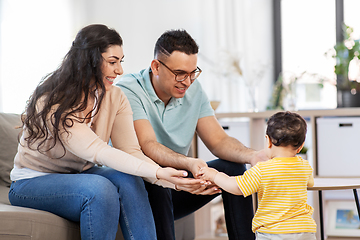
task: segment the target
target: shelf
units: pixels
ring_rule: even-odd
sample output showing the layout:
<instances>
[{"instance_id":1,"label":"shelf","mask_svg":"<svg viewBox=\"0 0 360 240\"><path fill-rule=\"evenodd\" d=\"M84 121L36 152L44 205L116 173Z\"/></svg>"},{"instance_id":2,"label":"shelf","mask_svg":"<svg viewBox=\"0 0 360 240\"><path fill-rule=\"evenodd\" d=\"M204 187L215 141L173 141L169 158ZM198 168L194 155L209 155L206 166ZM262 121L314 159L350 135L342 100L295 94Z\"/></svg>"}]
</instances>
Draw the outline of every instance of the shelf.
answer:
<instances>
[{"instance_id":1,"label":"shelf","mask_svg":"<svg viewBox=\"0 0 360 240\"><path fill-rule=\"evenodd\" d=\"M359 116L360 114L360 108L339 108L335 109L325 109L307 110L303 110L293 111L304 117L319 116ZM220 113L216 113L216 116L218 119L223 118L239 118L243 117L252 118L265 118L269 117L277 112L280 112L277 110L269 110L271 111L257 112L248 112Z\"/></svg>"},{"instance_id":2,"label":"shelf","mask_svg":"<svg viewBox=\"0 0 360 240\"><path fill-rule=\"evenodd\" d=\"M277 110L269 110L271 111L257 112L249 112L227 113L216 113L217 119L227 119L246 118L249 120L250 136L250 142L249 147L256 150L260 150L264 148L265 140L266 120L271 116L277 112ZM312 126L310 131L312 146L312 156L307 156L310 158L307 160L312 160L315 176L318 171L316 170L317 164L316 160L317 158L317 142L316 123L316 119L322 117L339 117L344 116L349 117L356 116L360 116L360 108L338 108L336 109L325 109L309 110L305 110L293 111L299 114L303 117L309 120L309 124Z\"/></svg>"}]
</instances>

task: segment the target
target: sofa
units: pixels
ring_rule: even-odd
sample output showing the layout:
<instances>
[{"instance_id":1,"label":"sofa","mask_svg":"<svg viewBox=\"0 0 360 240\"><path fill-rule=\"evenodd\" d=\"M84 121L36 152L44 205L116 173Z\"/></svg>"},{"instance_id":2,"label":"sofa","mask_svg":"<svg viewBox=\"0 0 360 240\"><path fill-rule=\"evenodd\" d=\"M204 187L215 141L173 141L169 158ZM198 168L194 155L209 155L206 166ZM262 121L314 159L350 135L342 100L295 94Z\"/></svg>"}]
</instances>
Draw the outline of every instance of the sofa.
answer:
<instances>
[{"instance_id":1,"label":"sofa","mask_svg":"<svg viewBox=\"0 0 360 240\"><path fill-rule=\"evenodd\" d=\"M81 240L79 224L74 222L69 221L54 214L47 212L28 208L12 206L8 199L9 188L11 183L10 176L10 172L13 167L13 160L17 150L18 140L18 136L21 130L19 127L21 123L19 114L0 113L0 239L13 240L22 240L26 239L37 240L45 240L49 239L56 240ZM194 227L194 213L175 222L175 232L177 240L189 240L194 239L195 234ZM117 234L116 240L124 240L120 229L120 227Z\"/></svg>"}]
</instances>

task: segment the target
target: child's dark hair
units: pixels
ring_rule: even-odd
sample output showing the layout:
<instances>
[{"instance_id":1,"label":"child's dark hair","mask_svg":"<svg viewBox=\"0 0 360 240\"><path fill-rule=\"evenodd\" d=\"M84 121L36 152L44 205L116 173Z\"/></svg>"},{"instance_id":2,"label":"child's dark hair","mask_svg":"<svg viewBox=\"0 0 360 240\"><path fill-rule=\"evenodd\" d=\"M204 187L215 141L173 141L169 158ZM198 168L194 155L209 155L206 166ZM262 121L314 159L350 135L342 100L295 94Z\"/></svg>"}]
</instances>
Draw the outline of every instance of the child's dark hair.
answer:
<instances>
[{"instance_id":1,"label":"child's dark hair","mask_svg":"<svg viewBox=\"0 0 360 240\"><path fill-rule=\"evenodd\" d=\"M305 140L307 129L307 125L305 120L298 114L287 111L285 112L279 112L270 117L267 123L267 128L266 133L270 138L271 142L276 146L287 146L292 145L295 149L301 146Z\"/></svg>"}]
</instances>

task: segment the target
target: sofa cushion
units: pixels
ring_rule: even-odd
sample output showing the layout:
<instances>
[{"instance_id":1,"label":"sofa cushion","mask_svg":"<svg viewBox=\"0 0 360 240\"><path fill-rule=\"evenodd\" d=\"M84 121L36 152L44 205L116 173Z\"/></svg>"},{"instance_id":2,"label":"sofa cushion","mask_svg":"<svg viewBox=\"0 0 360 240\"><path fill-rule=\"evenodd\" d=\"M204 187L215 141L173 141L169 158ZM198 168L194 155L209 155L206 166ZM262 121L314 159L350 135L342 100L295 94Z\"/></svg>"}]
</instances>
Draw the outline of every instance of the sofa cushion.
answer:
<instances>
[{"instance_id":1,"label":"sofa cushion","mask_svg":"<svg viewBox=\"0 0 360 240\"><path fill-rule=\"evenodd\" d=\"M45 239L60 240L80 240L80 228L78 223L72 222L48 212L33 209L2 204L0 204L0 239L26 239L41 240Z\"/></svg>"},{"instance_id":2,"label":"sofa cushion","mask_svg":"<svg viewBox=\"0 0 360 240\"><path fill-rule=\"evenodd\" d=\"M18 114L0 113L0 172L0 185L7 186L9 187L11 183L10 176L10 172L13 167L13 163L14 157L17 151L18 141L18 136L21 130L20 128L21 124L20 115Z\"/></svg>"}]
</instances>

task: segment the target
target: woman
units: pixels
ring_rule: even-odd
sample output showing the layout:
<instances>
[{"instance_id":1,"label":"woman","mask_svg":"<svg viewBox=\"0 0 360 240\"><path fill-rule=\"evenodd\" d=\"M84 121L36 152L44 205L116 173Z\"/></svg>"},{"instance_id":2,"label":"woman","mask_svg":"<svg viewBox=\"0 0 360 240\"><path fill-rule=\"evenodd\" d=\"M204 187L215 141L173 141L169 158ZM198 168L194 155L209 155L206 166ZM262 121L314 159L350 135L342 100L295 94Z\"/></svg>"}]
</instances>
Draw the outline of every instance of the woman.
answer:
<instances>
[{"instance_id":1,"label":"woman","mask_svg":"<svg viewBox=\"0 0 360 240\"><path fill-rule=\"evenodd\" d=\"M80 222L81 235L82 239L115 239L119 221L125 239L156 239L155 226L142 177L149 182L164 186L170 186L187 180L179 177L186 177L186 172L168 168L161 168L141 153L133 126L132 112L128 100L119 88L112 85L115 78L123 73L121 64L124 58L121 37L117 32L103 25L90 25L79 31L69 51L58 69L46 77L38 86L30 98L23 116L23 130L11 175L12 182L9 198L12 205L28 207L48 211L75 222ZM111 138L113 148L107 144Z\"/></svg>"}]
</instances>

